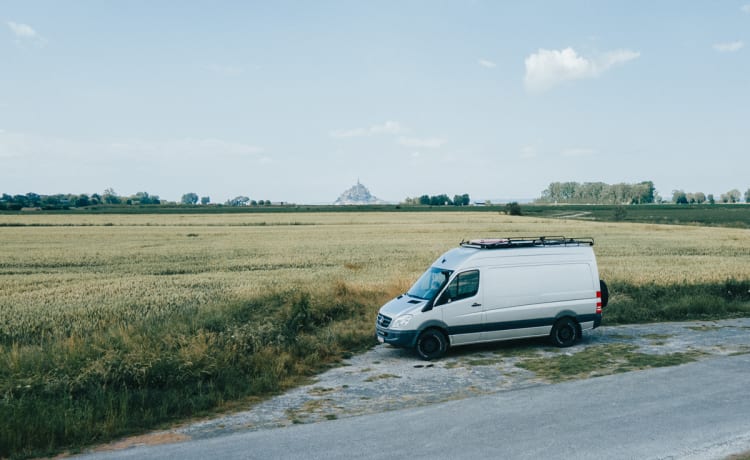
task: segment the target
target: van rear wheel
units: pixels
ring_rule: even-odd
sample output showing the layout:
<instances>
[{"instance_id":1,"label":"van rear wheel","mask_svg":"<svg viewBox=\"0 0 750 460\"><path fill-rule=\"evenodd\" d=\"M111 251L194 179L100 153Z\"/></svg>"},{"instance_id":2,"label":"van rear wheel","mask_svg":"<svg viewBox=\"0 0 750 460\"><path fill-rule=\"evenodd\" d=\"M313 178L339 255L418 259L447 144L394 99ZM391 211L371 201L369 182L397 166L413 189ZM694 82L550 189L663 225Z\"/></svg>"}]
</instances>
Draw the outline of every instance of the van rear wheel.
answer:
<instances>
[{"instance_id":1,"label":"van rear wheel","mask_svg":"<svg viewBox=\"0 0 750 460\"><path fill-rule=\"evenodd\" d=\"M439 358L444 355L448 347L447 338L442 332L436 329L428 329L420 334L417 340L416 347L417 354L424 360L430 360Z\"/></svg>"},{"instance_id":2,"label":"van rear wheel","mask_svg":"<svg viewBox=\"0 0 750 460\"><path fill-rule=\"evenodd\" d=\"M575 321L566 317L559 320L554 324L550 334L550 339L555 346L562 347L568 347L573 345L579 338L579 328Z\"/></svg>"}]
</instances>

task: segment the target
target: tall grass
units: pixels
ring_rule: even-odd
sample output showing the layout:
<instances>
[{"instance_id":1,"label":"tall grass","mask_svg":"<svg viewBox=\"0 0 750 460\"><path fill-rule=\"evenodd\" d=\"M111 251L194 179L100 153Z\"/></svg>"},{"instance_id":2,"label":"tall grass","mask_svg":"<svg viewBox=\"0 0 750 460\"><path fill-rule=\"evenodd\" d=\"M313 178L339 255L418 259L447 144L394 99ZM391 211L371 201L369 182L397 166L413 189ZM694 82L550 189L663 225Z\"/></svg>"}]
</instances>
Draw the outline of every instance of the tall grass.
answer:
<instances>
[{"instance_id":1,"label":"tall grass","mask_svg":"<svg viewBox=\"0 0 750 460\"><path fill-rule=\"evenodd\" d=\"M109 327L87 336L61 334L35 344L6 343L0 346L0 392L3 396L0 408L0 457L42 455L131 433L184 417L189 417L250 396L273 394L289 387L343 356L363 349L373 343L371 324L379 303L392 294L355 289L340 282L314 293L293 291L278 293L229 305L211 305L200 310L184 311L162 322L138 321L126 326Z\"/></svg>"},{"instance_id":2,"label":"tall grass","mask_svg":"<svg viewBox=\"0 0 750 460\"><path fill-rule=\"evenodd\" d=\"M686 282L663 285L655 284L634 285L629 283L617 282L610 287L610 305L604 309L604 324L615 324L713 319L750 316L750 280L727 279L723 282L690 284Z\"/></svg>"}]
</instances>

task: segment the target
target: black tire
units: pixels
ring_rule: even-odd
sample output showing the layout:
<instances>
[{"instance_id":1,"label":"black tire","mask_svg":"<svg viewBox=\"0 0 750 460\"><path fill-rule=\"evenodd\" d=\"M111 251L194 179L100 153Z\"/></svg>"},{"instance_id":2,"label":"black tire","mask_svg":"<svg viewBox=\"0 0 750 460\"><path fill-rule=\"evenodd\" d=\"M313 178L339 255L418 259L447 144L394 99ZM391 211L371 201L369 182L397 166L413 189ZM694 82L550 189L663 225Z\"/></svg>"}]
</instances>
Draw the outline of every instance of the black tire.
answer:
<instances>
[{"instance_id":1,"label":"black tire","mask_svg":"<svg viewBox=\"0 0 750 460\"><path fill-rule=\"evenodd\" d=\"M602 280L600 280L600 284L601 298L602 307L606 307L608 303L609 295L608 287L606 283Z\"/></svg>"},{"instance_id":2,"label":"black tire","mask_svg":"<svg viewBox=\"0 0 750 460\"><path fill-rule=\"evenodd\" d=\"M560 319L554 324L550 334L550 338L553 344L558 347L568 347L573 345L579 338L580 334L578 324L572 319L568 317Z\"/></svg>"},{"instance_id":3,"label":"black tire","mask_svg":"<svg viewBox=\"0 0 750 460\"><path fill-rule=\"evenodd\" d=\"M439 358L444 355L448 347L447 337L440 331L436 329L428 329L420 334L417 340L415 349L418 355L425 360L431 360Z\"/></svg>"}]
</instances>

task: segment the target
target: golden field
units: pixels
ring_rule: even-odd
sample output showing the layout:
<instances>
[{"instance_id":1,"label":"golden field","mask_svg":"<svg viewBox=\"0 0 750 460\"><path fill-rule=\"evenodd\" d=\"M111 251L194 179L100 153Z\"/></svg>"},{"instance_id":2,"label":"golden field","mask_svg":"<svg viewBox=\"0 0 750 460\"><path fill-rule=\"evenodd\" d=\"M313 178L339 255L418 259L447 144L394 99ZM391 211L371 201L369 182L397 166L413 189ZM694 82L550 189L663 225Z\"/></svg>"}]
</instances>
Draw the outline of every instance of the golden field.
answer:
<instances>
[{"instance_id":1,"label":"golden field","mask_svg":"<svg viewBox=\"0 0 750 460\"><path fill-rule=\"evenodd\" d=\"M0 215L0 336L6 344L16 338L30 339L48 334L78 334L115 324L126 324L134 318L162 318L182 309L258 297L278 290L303 289L310 291L342 282L349 286L391 292L403 291L442 252L455 246L463 239L492 236L560 235L593 237L602 279L637 284L698 283L750 278L750 236L747 230L717 228L548 220L481 212L393 213L314 213L199 215Z\"/></svg>"}]
</instances>

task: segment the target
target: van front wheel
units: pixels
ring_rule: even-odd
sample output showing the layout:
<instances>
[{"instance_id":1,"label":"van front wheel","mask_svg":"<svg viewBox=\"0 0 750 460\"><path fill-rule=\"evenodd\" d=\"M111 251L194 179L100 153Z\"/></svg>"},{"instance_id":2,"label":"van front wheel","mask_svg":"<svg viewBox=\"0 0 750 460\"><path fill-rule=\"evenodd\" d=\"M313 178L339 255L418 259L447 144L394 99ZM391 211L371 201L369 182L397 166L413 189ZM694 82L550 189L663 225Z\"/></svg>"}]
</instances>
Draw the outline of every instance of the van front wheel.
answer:
<instances>
[{"instance_id":1,"label":"van front wheel","mask_svg":"<svg viewBox=\"0 0 750 460\"><path fill-rule=\"evenodd\" d=\"M568 347L573 345L579 338L578 327L574 320L570 318L560 318L554 325L551 331L550 336L552 342L555 346L562 347Z\"/></svg>"},{"instance_id":2,"label":"van front wheel","mask_svg":"<svg viewBox=\"0 0 750 460\"><path fill-rule=\"evenodd\" d=\"M440 358L447 350L448 345L446 337L442 332L436 329L429 329L420 334L416 344L416 351L421 358L425 360L430 360Z\"/></svg>"}]
</instances>

